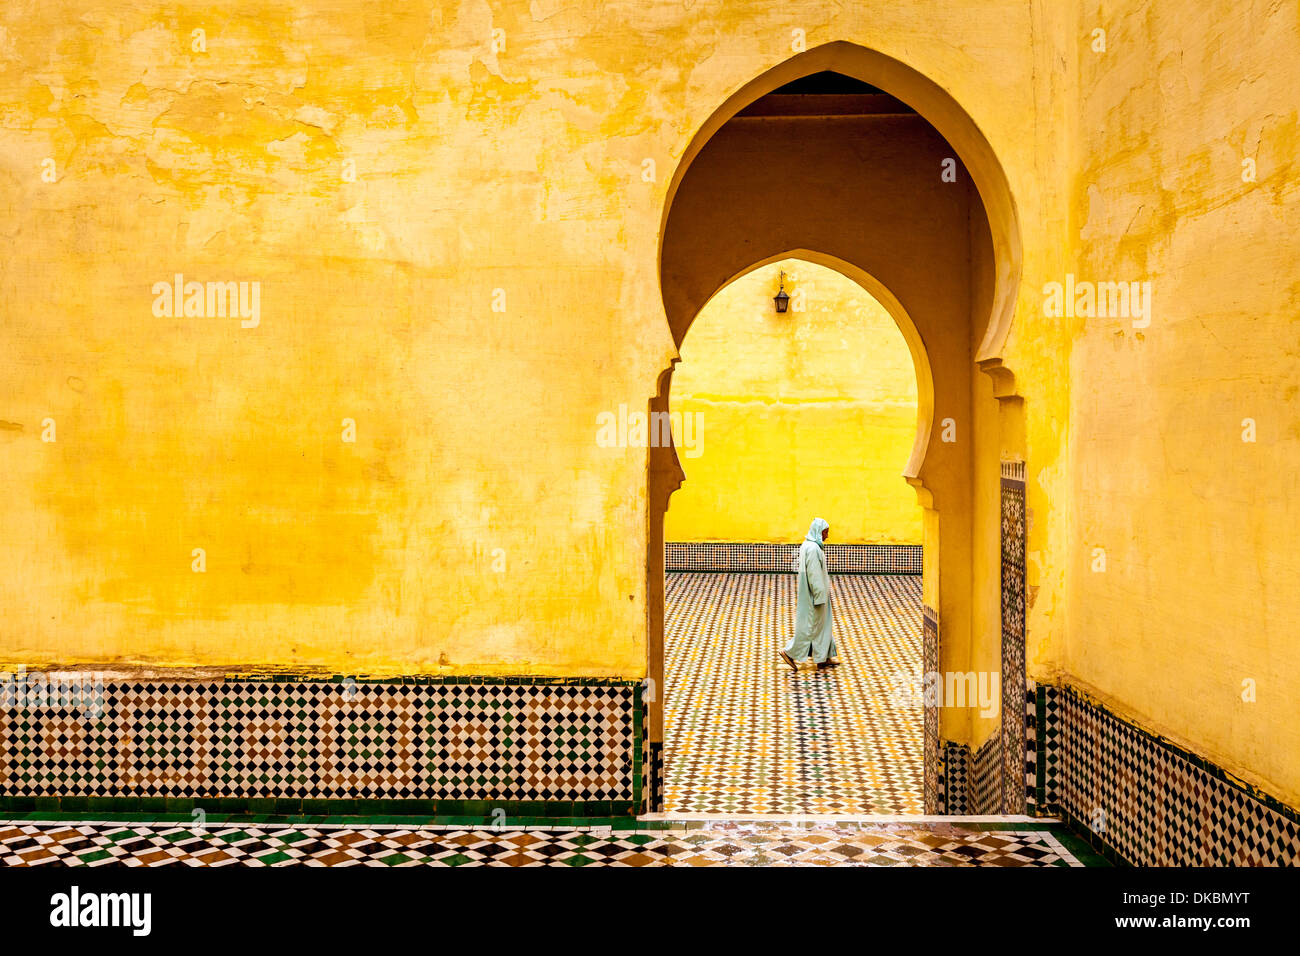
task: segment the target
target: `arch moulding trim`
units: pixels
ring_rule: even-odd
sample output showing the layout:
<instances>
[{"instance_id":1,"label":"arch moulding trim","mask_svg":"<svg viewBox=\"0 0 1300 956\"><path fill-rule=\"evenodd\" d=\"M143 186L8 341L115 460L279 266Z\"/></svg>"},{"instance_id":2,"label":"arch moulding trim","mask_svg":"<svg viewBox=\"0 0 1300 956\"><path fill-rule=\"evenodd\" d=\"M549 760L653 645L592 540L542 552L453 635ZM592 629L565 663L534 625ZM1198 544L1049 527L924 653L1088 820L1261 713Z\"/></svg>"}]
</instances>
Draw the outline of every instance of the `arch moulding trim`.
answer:
<instances>
[{"instance_id":1,"label":"arch moulding trim","mask_svg":"<svg viewBox=\"0 0 1300 956\"><path fill-rule=\"evenodd\" d=\"M908 104L937 130L955 150L971 176L986 211L992 240L995 277L990 318L974 358L979 368L993 378L995 395L1000 398L1016 397L1014 373L1003 364L1003 351L1013 323L1022 270L1021 235L1015 203L1003 168L986 138L969 114L945 89L912 67L883 53L846 41L834 41L793 56L744 84L707 118L686 147L669 184L661 216L658 271L662 282L663 247L673 200L694 159L720 127L752 102L792 81L821 71L833 71L878 87Z\"/></svg>"}]
</instances>

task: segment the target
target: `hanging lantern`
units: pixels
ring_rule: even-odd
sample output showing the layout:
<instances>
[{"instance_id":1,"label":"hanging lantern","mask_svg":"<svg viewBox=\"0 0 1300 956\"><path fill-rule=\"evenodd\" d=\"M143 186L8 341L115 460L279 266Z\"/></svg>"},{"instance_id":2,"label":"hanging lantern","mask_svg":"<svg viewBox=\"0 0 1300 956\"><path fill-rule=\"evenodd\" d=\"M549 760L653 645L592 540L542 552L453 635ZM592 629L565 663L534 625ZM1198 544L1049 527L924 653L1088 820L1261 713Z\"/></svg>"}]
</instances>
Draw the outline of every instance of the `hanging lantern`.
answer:
<instances>
[{"instance_id":1,"label":"hanging lantern","mask_svg":"<svg viewBox=\"0 0 1300 956\"><path fill-rule=\"evenodd\" d=\"M783 270L780 274L780 288L777 294L774 298L777 313L786 313L790 296L784 290L784 280L785 274Z\"/></svg>"}]
</instances>

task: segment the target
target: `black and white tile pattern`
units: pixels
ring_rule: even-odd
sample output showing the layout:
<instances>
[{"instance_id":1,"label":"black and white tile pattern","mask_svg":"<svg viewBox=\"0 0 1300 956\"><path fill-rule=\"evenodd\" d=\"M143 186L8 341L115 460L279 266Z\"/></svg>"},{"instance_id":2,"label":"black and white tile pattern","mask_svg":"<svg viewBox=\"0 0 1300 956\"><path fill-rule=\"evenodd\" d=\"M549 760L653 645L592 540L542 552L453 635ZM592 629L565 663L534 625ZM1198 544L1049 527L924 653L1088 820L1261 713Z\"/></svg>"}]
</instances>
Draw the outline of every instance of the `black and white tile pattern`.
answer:
<instances>
[{"instance_id":1,"label":"black and white tile pattern","mask_svg":"<svg viewBox=\"0 0 1300 956\"><path fill-rule=\"evenodd\" d=\"M65 706L0 708L0 796L338 798L551 801L634 801L634 740L636 689L632 682L588 682L400 683L235 680L200 682L114 682L105 684L105 707L98 717Z\"/></svg>"},{"instance_id":2,"label":"black and white tile pattern","mask_svg":"<svg viewBox=\"0 0 1300 956\"><path fill-rule=\"evenodd\" d=\"M1044 766L1044 780L1036 795L1038 813L1064 813L1097 842L1132 864L1148 866L1300 865L1300 820L1295 810L1242 786L1214 765L1139 728L1071 687L1037 686L1037 758Z\"/></svg>"}]
</instances>

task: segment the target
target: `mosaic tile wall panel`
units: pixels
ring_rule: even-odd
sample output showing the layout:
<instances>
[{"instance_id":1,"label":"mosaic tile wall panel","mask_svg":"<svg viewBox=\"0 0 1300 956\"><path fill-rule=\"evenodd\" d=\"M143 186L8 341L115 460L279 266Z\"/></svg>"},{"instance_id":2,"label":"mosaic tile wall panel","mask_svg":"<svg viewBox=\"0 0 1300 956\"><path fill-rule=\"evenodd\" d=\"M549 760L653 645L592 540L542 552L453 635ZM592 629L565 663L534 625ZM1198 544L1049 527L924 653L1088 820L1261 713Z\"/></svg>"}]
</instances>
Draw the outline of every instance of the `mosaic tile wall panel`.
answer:
<instances>
[{"instance_id":1,"label":"mosaic tile wall panel","mask_svg":"<svg viewBox=\"0 0 1300 956\"><path fill-rule=\"evenodd\" d=\"M647 795L648 803L647 812L661 812L663 808L664 794L663 788L664 780L664 769L663 742L647 742L647 768L648 778Z\"/></svg>"},{"instance_id":2,"label":"mosaic tile wall panel","mask_svg":"<svg viewBox=\"0 0 1300 956\"><path fill-rule=\"evenodd\" d=\"M791 543L706 542L702 543L670 542L665 544L665 570L670 571L710 571L740 573L791 572L799 547L798 541ZM828 568L831 573L850 574L922 574L922 548L918 545L861 545L839 544L831 542L826 545Z\"/></svg>"},{"instance_id":3,"label":"mosaic tile wall panel","mask_svg":"<svg viewBox=\"0 0 1300 956\"><path fill-rule=\"evenodd\" d=\"M1133 725L1071 688L1039 687L1041 729L1038 736L1038 757L1047 767L1039 794L1047 812L1060 812L1131 864L1149 866L1300 865L1300 813L1263 794L1249 790L1213 764Z\"/></svg>"},{"instance_id":4,"label":"mosaic tile wall panel","mask_svg":"<svg viewBox=\"0 0 1300 956\"><path fill-rule=\"evenodd\" d=\"M1058 783L1061 775L1062 736L1060 726L1060 688L1047 684L1037 684L1036 689L1035 726L1037 733L1035 750L1037 772L1035 799L1037 805L1044 808L1055 808L1061 805Z\"/></svg>"},{"instance_id":5,"label":"mosaic tile wall panel","mask_svg":"<svg viewBox=\"0 0 1300 956\"><path fill-rule=\"evenodd\" d=\"M672 573L666 577L665 666L665 813L921 813L923 808L922 710L906 693L920 678L920 579L903 575L836 575L831 579L840 667L817 672L809 662L796 674L776 656L792 629L796 594L793 575Z\"/></svg>"},{"instance_id":6,"label":"mosaic tile wall panel","mask_svg":"<svg viewBox=\"0 0 1300 956\"><path fill-rule=\"evenodd\" d=\"M931 814L943 813L946 800L941 791L941 763L942 757L939 734L939 715L937 706L923 706L924 793L925 812ZM922 674L935 674L939 673L939 625L937 611L927 606L922 607Z\"/></svg>"},{"instance_id":7,"label":"mosaic tile wall panel","mask_svg":"<svg viewBox=\"0 0 1300 956\"><path fill-rule=\"evenodd\" d=\"M938 802L934 813L948 815L963 815L972 812L969 806L971 759L970 749L967 745L949 741L943 741L943 758L939 768Z\"/></svg>"},{"instance_id":8,"label":"mosaic tile wall panel","mask_svg":"<svg viewBox=\"0 0 1300 956\"><path fill-rule=\"evenodd\" d=\"M1004 703L1015 702L1013 706L1002 706L1002 793L1004 813L1020 814L1025 812L1025 723L1022 703L1025 693L1025 541L1026 537L1024 462L1003 462L1001 484L1001 678Z\"/></svg>"},{"instance_id":9,"label":"mosaic tile wall panel","mask_svg":"<svg viewBox=\"0 0 1300 956\"><path fill-rule=\"evenodd\" d=\"M973 754L971 760L971 770L969 812L976 815L995 815L1001 813L1002 800L1002 766L1001 737L1000 733L994 733Z\"/></svg>"},{"instance_id":10,"label":"mosaic tile wall panel","mask_svg":"<svg viewBox=\"0 0 1300 956\"><path fill-rule=\"evenodd\" d=\"M926 812L949 815L997 815L1002 813L1002 768L1000 732L996 732L974 753L968 745L949 741L942 742L942 760L938 769L938 797L934 809Z\"/></svg>"},{"instance_id":11,"label":"mosaic tile wall panel","mask_svg":"<svg viewBox=\"0 0 1300 956\"><path fill-rule=\"evenodd\" d=\"M87 796L419 799L549 801L629 801L634 799L638 696L634 684L617 682L353 683L233 680L209 682L105 682L105 708L100 718L66 707L0 709L0 796Z\"/></svg>"}]
</instances>

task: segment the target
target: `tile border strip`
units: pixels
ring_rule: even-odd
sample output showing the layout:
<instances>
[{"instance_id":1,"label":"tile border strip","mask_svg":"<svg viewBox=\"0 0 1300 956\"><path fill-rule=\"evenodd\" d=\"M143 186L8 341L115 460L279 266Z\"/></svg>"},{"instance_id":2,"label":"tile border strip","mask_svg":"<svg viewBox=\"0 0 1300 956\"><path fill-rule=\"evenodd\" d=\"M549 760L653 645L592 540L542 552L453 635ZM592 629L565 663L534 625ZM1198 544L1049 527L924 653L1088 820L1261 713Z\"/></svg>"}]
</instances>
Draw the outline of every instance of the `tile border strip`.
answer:
<instances>
[{"instance_id":1,"label":"tile border strip","mask_svg":"<svg viewBox=\"0 0 1300 956\"><path fill-rule=\"evenodd\" d=\"M778 543L723 542L666 542L665 547L665 572L774 573L790 573L799 547L799 542ZM845 574L922 574L922 547L918 545L896 544L844 544L829 542L825 548L830 572Z\"/></svg>"}]
</instances>

